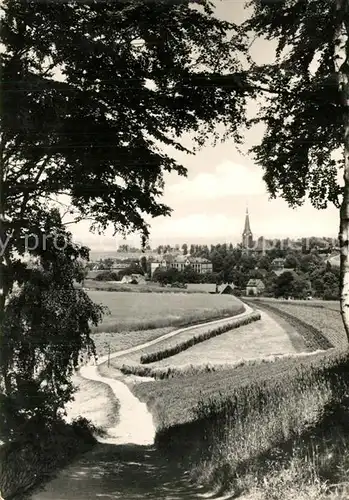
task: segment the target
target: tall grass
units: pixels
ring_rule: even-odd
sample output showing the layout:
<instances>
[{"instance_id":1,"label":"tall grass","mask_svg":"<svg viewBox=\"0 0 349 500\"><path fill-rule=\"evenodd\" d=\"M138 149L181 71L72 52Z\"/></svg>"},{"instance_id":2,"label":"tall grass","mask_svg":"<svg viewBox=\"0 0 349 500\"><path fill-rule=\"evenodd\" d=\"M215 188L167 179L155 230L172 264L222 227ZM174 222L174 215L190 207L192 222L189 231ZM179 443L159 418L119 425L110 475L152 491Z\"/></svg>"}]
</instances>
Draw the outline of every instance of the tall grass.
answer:
<instances>
[{"instance_id":1,"label":"tall grass","mask_svg":"<svg viewBox=\"0 0 349 500\"><path fill-rule=\"evenodd\" d=\"M119 368L124 375L135 375L141 377L151 377L157 380L165 380L173 378L184 378L195 375L213 373L230 370L230 374L235 369L242 367L250 367L252 369L263 364L272 364L279 360L292 360L296 361L317 355L325 351L317 351L302 353L291 353L276 355L272 355L262 358L242 359L237 362L216 364L217 363L193 364L189 364L181 366L170 366L160 367L154 366L122 364Z\"/></svg>"},{"instance_id":2,"label":"tall grass","mask_svg":"<svg viewBox=\"0 0 349 500\"><path fill-rule=\"evenodd\" d=\"M190 459L192 478L223 492L228 489L238 496L244 492L258 492L262 499L301 498L302 489L307 490L310 495L330 494L341 483L348 481L349 451L349 359L348 352L335 357L294 368L281 377L268 379L234 388L229 395L218 395L200 400L194 411L195 416L192 422L160 429L156 437L156 443L160 448L175 454L182 459ZM320 498L320 496L310 496L306 498Z\"/></svg>"}]
</instances>

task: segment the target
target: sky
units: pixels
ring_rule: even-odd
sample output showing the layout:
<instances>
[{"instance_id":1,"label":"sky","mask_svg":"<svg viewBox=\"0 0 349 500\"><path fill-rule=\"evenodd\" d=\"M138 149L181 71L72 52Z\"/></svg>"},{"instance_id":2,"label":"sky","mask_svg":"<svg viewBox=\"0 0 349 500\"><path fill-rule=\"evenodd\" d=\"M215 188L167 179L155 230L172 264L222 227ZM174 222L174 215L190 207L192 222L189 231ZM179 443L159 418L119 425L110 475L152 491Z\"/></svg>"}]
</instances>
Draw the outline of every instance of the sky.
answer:
<instances>
[{"instance_id":1,"label":"sky","mask_svg":"<svg viewBox=\"0 0 349 500\"><path fill-rule=\"evenodd\" d=\"M291 209L283 199L270 200L265 184L262 179L263 171L261 167L254 165L252 157L247 154L249 148L260 141L262 129L253 129L246 134L246 141L240 153L232 140L214 147L208 144L194 156L176 152L173 156L189 170L186 178L180 177L175 173L166 175L164 196L160 201L172 207L171 217L162 217L151 220L151 245L184 243L211 244L227 242L237 243L241 241L246 208L249 210L251 227L255 239L262 235L267 238L321 236L336 237L338 233L339 215L334 205L325 210L315 210L308 201L301 208ZM76 240L89 246L93 251L103 251L116 250L119 244L125 241L119 236L112 237L112 230L107 230L103 237L89 232L89 223L84 221L70 228ZM241 0L222 0L216 2L216 14L219 18L238 23L242 22L248 14L244 7L245 2ZM265 40L257 39L252 48L253 58L259 63L271 61L273 57L273 45ZM126 239L129 244L139 246L140 240L138 235L132 235ZM191 144L190 135L183 138L185 146Z\"/></svg>"}]
</instances>

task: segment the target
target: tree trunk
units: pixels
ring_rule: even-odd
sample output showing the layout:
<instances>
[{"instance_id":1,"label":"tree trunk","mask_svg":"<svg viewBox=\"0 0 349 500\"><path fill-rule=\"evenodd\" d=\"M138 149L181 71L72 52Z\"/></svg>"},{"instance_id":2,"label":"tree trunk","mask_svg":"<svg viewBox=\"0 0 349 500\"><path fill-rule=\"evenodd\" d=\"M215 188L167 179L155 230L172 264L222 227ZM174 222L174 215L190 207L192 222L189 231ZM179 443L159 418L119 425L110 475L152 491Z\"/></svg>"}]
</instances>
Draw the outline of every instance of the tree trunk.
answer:
<instances>
[{"instance_id":1,"label":"tree trunk","mask_svg":"<svg viewBox=\"0 0 349 500\"><path fill-rule=\"evenodd\" d=\"M340 302L342 319L349 342L349 24L347 19L349 11L348 7L347 0L336 0L336 22L337 28L334 41L335 47L335 57L334 59L338 80L339 89L343 106L343 125L344 135L343 139L344 147L344 169L343 178L344 182L343 191L343 197L340 212L340 231L339 235L340 249Z\"/></svg>"},{"instance_id":2,"label":"tree trunk","mask_svg":"<svg viewBox=\"0 0 349 500\"><path fill-rule=\"evenodd\" d=\"M345 182L342 205L340 211L340 229L339 238L341 255L340 256L340 303L342 319L349 342L349 148L346 148L346 163L344 176L345 178ZM349 132L349 126L347 128Z\"/></svg>"}]
</instances>

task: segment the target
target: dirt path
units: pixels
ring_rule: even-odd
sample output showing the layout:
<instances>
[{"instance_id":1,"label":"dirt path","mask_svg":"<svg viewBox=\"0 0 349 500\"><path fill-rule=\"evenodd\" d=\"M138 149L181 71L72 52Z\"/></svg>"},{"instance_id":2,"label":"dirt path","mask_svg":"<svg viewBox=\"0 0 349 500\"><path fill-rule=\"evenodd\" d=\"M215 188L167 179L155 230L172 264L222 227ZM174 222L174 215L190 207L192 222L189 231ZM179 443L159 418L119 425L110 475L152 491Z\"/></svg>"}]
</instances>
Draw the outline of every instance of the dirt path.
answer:
<instances>
[{"instance_id":1,"label":"dirt path","mask_svg":"<svg viewBox=\"0 0 349 500\"><path fill-rule=\"evenodd\" d=\"M140 445L146 445L153 444L156 431L152 416L148 410L146 404L141 402L135 397L127 386L119 380L103 377L98 372L98 365L93 366L88 366L81 368L80 373L82 377L109 385L120 403L119 416L118 424L114 427L108 429L108 437L103 439L99 438L100 442L112 444L125 444L130 443Z\"/></svg>"},{"instance_id":2,"label":"dirt path","mask_svg":"<svg viewBox=\"0 0 349 500\"><path fill-rule=\"evenodd\" d=\"M80 375L84 378L106 384L111 388L120 403L119 421L116 426L108 429L108 437L99 439L99 443L93 450L77 460L74 464L59 472L55 478L31 496L32 500L81 500L100 499L131 500L197 500L201 498L218 498L210 492L203 492L201 488L190 483L187 477L187 471L179 464L168 460L154 448L155 428L152 417L145 404L141 403L121 381L103 377L98 373L98 365L106 362L109 356L104 356L99 359L97 364L90 364L80 369ZM138 346L111 354L110 358L119 357L144 348L180 333L185 329L180 329ZM206 323L218 325L231 321L231 317ZM233 317L242 317L251 312L251 308L247 305L245 312ZM220 499L230 498L226 496Z\"/></svg>"}]
</instances>

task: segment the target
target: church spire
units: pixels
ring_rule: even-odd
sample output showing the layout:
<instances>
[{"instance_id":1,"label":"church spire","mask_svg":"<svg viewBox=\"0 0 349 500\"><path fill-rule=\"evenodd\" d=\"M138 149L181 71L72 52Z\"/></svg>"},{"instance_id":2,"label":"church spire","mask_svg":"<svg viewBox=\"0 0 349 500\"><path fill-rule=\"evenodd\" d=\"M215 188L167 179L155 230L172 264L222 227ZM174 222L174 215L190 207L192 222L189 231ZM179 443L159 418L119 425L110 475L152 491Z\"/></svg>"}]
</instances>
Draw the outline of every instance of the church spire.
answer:
<instances>
[{"instance_id":1,"label":"church spire","mask_svg":"<svg viewBox=\"0 0 349 500\"><path fill-rule=\"evenodd\" d=\"M250 225L249 217L248 208L246 208L245 225L244 230L244 234L252 234L251 230Z\"/></svg>"},{"instance_id":2,"label":"church spire","mask_svg":"<svg viewBox=\"0 0 349 500\"><path fill-rule=\"evenodd\" d=\"M242 244L243 248L251 248L253 244L253 235L250 226L248 208L246 208L245 224L244 229L242 236Z\"/></svg>"}]
</instances>

